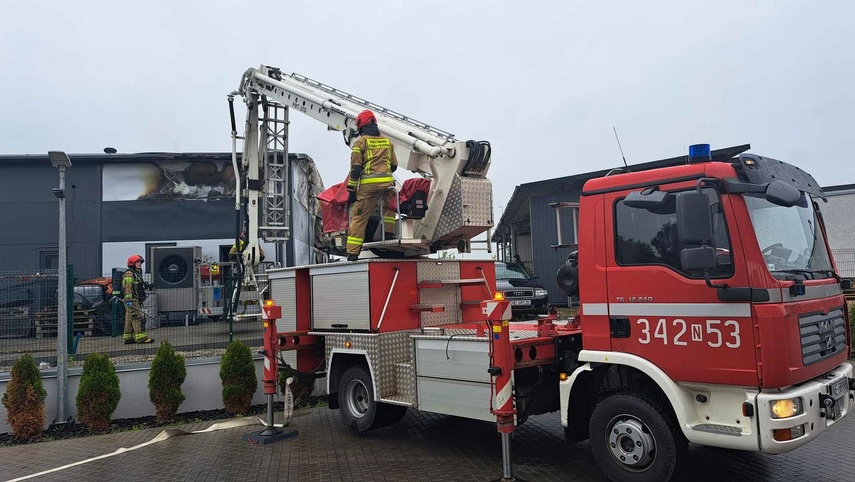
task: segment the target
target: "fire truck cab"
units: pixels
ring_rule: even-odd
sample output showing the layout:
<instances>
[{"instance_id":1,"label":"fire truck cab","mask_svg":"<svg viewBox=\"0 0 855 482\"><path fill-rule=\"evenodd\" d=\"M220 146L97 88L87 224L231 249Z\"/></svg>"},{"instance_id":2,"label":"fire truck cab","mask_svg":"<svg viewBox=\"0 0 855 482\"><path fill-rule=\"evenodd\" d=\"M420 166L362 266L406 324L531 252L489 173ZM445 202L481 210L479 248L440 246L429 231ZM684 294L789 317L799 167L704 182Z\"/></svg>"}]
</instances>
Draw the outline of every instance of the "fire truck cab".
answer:
<instances>
[{"instance_id":1,"label":"fire truck cab","mask_svg":"<svg viewBox=\"0 0 855 482\"><path fill-rule=\"evenodd\" d=\"M560 384L561 418L570 441L589 438L598 464L613 480L664 480L670 477L688 441L705 445L778 454L802 446L849 414L855 398L852 366L847 361L851 347L843 289L849 284L838 276L830 255L818 203L826 198L814 179L799 168L770 158L748 154L718 162L711 159L708 145L692 146L688 165L603 177L586 182L580 202L580 235L578 259L581 340L565 351L563 366L570 373Z\"/></svg>"}]
</instances>

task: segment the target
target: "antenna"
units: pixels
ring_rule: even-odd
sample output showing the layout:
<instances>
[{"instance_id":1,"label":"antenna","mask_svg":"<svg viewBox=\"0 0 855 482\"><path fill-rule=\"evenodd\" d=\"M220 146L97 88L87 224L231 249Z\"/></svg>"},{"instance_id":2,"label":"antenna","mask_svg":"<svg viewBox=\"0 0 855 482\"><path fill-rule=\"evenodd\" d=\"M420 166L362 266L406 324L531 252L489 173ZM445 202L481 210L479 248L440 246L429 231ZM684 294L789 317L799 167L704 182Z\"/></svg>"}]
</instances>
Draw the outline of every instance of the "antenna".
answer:
<instances>
[{"instance_id":1,"label":"antenna","mask_svg":"<svg viewBox=\"0 0 855 482\"><path fill-rule=\"evenodd\" d=\"M632 172L628 166L627 162L620 143L619 138L617 134L615 126L614 128L613 126L613 130L620 150L624 164L625 164L626 170L628 172Z\"/></svg>"}]
</instances>

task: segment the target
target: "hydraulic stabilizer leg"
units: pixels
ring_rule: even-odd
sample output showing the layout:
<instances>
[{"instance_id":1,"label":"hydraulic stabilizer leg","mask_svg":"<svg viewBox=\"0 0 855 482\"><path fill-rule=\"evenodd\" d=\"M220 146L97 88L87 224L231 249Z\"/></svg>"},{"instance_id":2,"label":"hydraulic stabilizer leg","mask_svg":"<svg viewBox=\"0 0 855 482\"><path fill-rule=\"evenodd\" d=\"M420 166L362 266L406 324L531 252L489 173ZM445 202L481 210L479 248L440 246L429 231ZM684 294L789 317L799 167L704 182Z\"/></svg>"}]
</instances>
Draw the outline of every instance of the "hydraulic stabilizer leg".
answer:
<instances>
[{"instance_id":1,"label":"hydraulic stabilizer leg","mask_svg":"<svg viewBox=\"0 0 855 482\"><path fill-rule=\"evenodd\" d=\"M263 382L264 392L267 397L267 419L265 423L265 429L259 432L255 432L245 435L244 439L251 443L270 444L297 435L297 431L292 429L286 430L276 426L274 422L274 396L276 392L278 371L278 361L277 354L278 338L276 326L276 320L281 317L281 307L276 305L271 301L266 301L262 308L262 317L265 329L264 342L264 369Z\"/></svg>"},{"instance_id":2,"label":"hydraulic stabilizer leg","mask_svg":"<svg viewBox=\"0 0 855 482\"><path fill-rule=\"evenodd\" d=\"M497 429L501 436L502 446L503 470L502 478L496 480L504 482L514 481L523 482L519 479L514 477L511 455L511 440L515 427L515 419L516 411L514 405L512 380L513 360L510 342L509 323L511 316L511 310L510 303L497 293L496 300L482 302L482 312L486 315L492 330L490 341L490 366L488 370L492 378L494 390L493 396L492 411L497 420Z\"/></svg>"}]
</instances>

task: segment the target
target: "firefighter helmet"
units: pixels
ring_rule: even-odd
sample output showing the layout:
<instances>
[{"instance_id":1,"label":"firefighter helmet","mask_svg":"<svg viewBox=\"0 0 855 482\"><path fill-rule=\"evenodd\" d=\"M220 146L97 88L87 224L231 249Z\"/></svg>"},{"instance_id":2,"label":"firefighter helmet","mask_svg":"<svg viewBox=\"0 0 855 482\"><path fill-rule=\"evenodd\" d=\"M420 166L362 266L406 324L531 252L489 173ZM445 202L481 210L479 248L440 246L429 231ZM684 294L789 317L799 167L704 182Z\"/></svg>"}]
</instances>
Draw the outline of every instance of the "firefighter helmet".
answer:
<instances>
[{"instance_id":1,"label":"firefighter helmet","mask_svg":"<svg viewBox=\"0 0 855 482\"><path fill-rule=\"evenodd\" d=\"M130 267L134 267L136 263L137 262L144 263L145 261L143 257L139 255L131 255L127 260L127 266Z\"/></svg>"},{"instance_id":2,"label":"firefighter helmet","mask_svg":"<svg viewBox=\"0 0 855 482\"><path fill-rule=\"evenodd\" d=\"M361 129L365 125L373 122L376 123L376 118L374 114L371 110L363 110L356 118L356 125L357 129Z\"/></svg>"}]
</instances>

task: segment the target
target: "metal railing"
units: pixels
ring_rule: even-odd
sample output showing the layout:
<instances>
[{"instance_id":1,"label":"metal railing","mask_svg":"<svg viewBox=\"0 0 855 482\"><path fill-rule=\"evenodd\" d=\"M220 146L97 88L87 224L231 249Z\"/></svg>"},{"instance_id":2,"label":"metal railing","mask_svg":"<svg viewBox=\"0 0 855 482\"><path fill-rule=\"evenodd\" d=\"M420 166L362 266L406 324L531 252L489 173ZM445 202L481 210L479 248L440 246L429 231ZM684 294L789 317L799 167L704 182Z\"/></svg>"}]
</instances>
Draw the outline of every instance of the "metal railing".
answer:
<instances>
[{"instance_id":1,"label":"metal railing","mask_svg":"<svg viewBox=\"0 0 855 482\"><path fill-rule=\"evenodd\" d=\"M840 276L847 278L855 278L855 248L844 248L840 249L832 249L832 255L835 261Z\"/></svg>"},{"instance_id":2,"label":"metal railing","mask_svg":"<svg viewBox=\"0 0 855 482\"><path fill-rule=\"evenodd\" d=\"M143 304L144 318L142 329L155 342L151 343L126 343L123 336L125 324L125 306L120 293L113 294L113 276L74 274L69 278L68 350L72 365L80 363L89 353L106 353L117 363L145 362L152 358L161 341L167 341L188 358L220 356L231 340L240 340L252 347L262 347L263 326L256 317L241 317L236 320L227 320L223 314L204 309L201 300L204 291L206 302L221 298L228 304L233 283L226 273L215 289L198 282L189 288L156 288L148 291L149 295ZM57 339L58 273L54 271L38 271L0 272L0 372L7 372L22 354L30 353L43 368L56 367ZM237 307L236 313L258 312L258 301L241 296L241 306Z\"/></svg>"}]
</instances>

